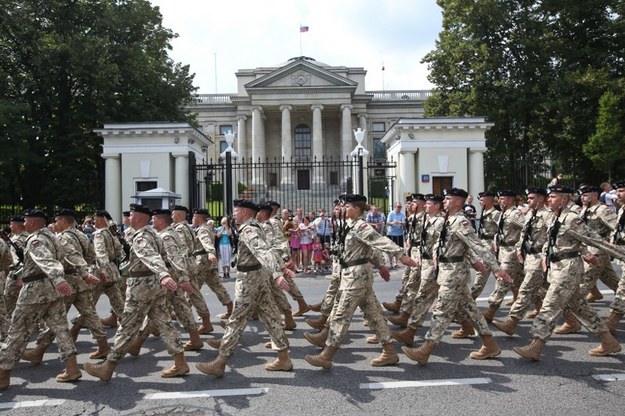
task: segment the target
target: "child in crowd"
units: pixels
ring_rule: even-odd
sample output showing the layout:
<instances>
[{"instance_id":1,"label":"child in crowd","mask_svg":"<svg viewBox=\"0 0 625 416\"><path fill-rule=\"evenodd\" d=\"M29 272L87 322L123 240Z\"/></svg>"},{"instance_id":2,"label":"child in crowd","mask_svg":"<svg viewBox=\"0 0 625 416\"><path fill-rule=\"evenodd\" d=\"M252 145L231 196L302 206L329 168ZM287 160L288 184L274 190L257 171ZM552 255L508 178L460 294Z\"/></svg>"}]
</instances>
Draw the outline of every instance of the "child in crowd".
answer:
<instances>
[{"instance_id":1,"label":"child in crowd","mask_svg":"<svg viewBox=\"0 0 625 416\"><path fill-rule=\"evenodd\" d=\"M312 250L313 254L312 257L314 268L314 273L318 273L321 269L321 268L325 263L323 253L323 245L320 240L320 236L315 236L312 245Z\"/></svg>"}]
</instances>

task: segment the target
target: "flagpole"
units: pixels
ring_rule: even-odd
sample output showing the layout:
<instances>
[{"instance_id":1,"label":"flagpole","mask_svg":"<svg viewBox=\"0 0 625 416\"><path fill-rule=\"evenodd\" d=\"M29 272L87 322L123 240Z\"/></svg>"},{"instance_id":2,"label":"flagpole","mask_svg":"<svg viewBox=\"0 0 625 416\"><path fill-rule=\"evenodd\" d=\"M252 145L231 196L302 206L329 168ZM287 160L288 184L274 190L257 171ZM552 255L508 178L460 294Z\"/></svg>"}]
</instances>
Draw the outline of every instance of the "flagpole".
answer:
<instances>
[{"instance_id":1,"label":"flagpole","mask_svg":"<svg viewBox=\"0 0 625 416\"><path fill-rule=\"evenodd\" d=\"M303 56L302 49L302 32L300 28L299 36L300 52L300 56Z\"/></svg>"}]
</instances>

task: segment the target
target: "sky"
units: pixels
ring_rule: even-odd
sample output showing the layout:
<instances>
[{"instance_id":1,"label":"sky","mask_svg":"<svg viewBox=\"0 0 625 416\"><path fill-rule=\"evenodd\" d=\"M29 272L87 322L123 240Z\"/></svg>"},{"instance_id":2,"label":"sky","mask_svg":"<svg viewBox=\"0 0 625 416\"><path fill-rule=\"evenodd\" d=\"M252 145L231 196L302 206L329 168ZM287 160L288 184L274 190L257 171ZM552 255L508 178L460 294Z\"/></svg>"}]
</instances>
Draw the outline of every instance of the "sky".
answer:
<instances>
[{"instance_id":1,"label":"sky","mask_svg":"<svg viewBox=\"0 0 625 416\"><path fill-rule=\"evenodd\" d=\"M149 0L154 6L158 6L163 17L163 25L179 35L171 43L170 57L176 62L190 65L190 72L195 74L194 83L200 94L216 94L237 93L235 72L240 69L276 66L294 57L306 56L332 66L363 67L367 72L366 91L393 90L420 90L433 88L427 79L427 65L419 63L425 55L434 48L443 24L441 10L434 0L156 0ZM308 26L308 32L300 33L300 26Z\"/></svg>"}]
</instances>

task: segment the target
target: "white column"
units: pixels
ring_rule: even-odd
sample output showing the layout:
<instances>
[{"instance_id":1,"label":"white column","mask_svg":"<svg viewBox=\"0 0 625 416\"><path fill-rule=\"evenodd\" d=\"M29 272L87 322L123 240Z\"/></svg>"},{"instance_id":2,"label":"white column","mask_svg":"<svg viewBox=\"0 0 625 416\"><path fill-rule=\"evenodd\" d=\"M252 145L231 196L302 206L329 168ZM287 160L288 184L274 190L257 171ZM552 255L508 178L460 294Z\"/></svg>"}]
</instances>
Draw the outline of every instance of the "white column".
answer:
<instances>
[{"instance_id":1,"label":"white column","mask_svg":"<svg viewBox=\"0 0 625 416\"><path fill-rule=\"evenodd\" d=\"M252 157L254 162L257 162L260 158L261 162L265 162L265 142L264 127L262 117L262 109L260 106L252 107Z\"/></svg>"},{"instance_id":2,"label":"white column","mask_svg":"<svg viewBox=\"0 0 625 416\"><path fill-rule=\"evenodd\" d=\"M476 200L477 193L481 192L485 190L484 177L484 149L468 149L469 154L468 163L468 191Z\"/></svg>"},{"instance_id":3,"label":"white column","mask_svg":"<svg viewBox=\"0 0 625 416\"><path fill-rule=\"evenodd\" d=\"M353 107L347 104L344 104L340 106L341 112L341 149L340 158L345 159L349 155L352 150L354 146L351 144L353 143L352 138L353 133L352 124L351 111Z\"/></svg>"},{"instance_id":4,"label":"white column","mask_svg":"<svg viewBox=\"0 0 625 416\"><path fill-rule=\"evenodd\" d=\"M323 105L312 105L311 108L313 112L313 119L312 144L313 158L316 158L318 161L322 159L324 154L323 144L322 123L322 115Z\"/></svg>"},{"instance_id":5,"label":"white column","mask_svg":"<svg viewBox=\"0 0 625 416\"><path fill-rule=\"evenodd\" d=\"M404 204L404 193L411 193L416 191L415 157L415 152L400 151L399 155L398 166L396 199L393 202L400 201Z\"/></svg>"},{"instance_id":6,"label":"white column","mask_svg":"<svg viewBox=\"0 0 625 416\"><path fill-rule=\"evenodd\" d=\"M292 135L291 113L292 109L292 105L280 105L281 117L281 155L283 159L287 163L291 161L292 157L293 142ZM281 185L293 185L293 180L292 173L288 167L283 167L281 174Z\"/></svg>"},{"instance_id":7,"label":"white column","mask_svg":"<svg viewBox=\"0 0 625 416\"><path fill-rule=\"evenodd\" d=\"M116 222L120 223L123 209L122 208L121 167L121 159L119 154L103 154L102 156L105 160L105 208Z\"/></svg>"},{"instance_id":8,"label":"white column","mask_svg":"<svg viewBox=\"0 0 625 416\"><path fill-rule=\"evenodd\" d=\"M238 117L237 122L237 145L235 148L240 158L244 158L248 157L247 146L247 128L246 124L247 116L243 115Z\"/></svg>"},{"instance_id":9,"label":"white column","mask_svg":"<svg viewBox=\"0 0 625 416\"><path fill-rule=\"evenodd\" d=\"M182 199L179 200L179 204L183 205L188 207L189 201L189 186L188 175L189 177L188 168L188 153L172 153L172 155L175 159L174 174L174 192L181 195Z\"/></svg>"},{"instance_id":10,"label":"white column","mask_svg":"<svg viewBox=\"0 0 625 416\"><path fill-rule=\"evenodd\" d=\"M367 114L365 113L358 113L357 118L358 116L359 126L362 130L370 131L367 128Z\"/></svg>"}]
</instances>

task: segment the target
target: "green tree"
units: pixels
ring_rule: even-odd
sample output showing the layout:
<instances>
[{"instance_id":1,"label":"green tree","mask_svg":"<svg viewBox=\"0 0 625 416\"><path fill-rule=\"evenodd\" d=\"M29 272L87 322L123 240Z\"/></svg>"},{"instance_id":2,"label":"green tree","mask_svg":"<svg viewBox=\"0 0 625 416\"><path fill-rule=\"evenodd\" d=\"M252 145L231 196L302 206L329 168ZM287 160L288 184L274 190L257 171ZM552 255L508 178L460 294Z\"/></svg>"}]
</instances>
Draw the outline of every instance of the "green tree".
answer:
<instances>
[{"instance_id":1,"label":"green tree","mask_svg":"<svg viewBox=\"0 0 625 416\"><path fill-rule=\"evenodd\" d=\"M145 0L6 0L0 10L0 163L3 174L1 196L4 201L22 202L24 206L75 206L87 203L98 205L102 203L103 187L103 164L101 158L101 139L91 131L106 122L175 121L194 119L184 109L195 90L189 68L173 62L167 55L171 41L176 35L162 26L162 17L158 9Z\"/></svg>"}]
</instances>

